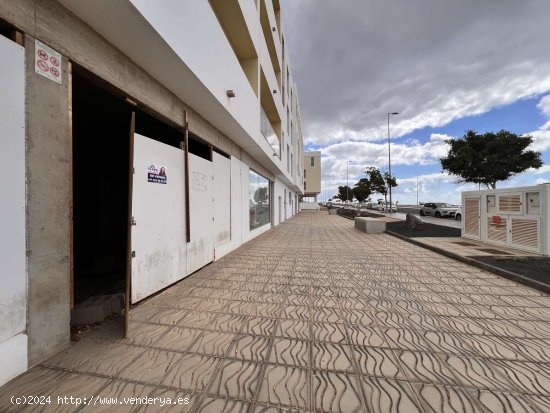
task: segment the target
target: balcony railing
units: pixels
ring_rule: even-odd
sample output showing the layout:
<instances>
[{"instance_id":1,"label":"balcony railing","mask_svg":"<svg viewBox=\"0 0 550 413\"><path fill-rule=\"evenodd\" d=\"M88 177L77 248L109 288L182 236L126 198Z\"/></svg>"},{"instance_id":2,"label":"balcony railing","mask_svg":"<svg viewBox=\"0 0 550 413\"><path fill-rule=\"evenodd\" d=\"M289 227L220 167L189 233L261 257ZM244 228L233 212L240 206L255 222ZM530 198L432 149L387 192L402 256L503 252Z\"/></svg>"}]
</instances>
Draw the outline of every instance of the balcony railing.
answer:
<instances>
[{"instance_id":1,"label":"balcony railing","mask_svg":"<svg viewBox=\"0 0 550 413\"><path fill-rule=\"evenodd\" d=\"M268 117L263 108L261 108L261 132L264 137L270 145L280 159L280 143L278 138Z\"/></svg>"}]
</instances>

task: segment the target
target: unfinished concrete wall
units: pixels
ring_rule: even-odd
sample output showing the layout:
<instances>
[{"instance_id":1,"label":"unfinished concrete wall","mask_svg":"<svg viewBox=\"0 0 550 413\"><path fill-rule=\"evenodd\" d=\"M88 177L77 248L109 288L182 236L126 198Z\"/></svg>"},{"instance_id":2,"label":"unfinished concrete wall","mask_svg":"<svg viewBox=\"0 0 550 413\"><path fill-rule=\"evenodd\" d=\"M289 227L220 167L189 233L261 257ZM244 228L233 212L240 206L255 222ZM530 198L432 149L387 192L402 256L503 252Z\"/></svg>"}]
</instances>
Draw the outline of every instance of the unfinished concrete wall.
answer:
<instances>
[{"instance_id":1,"label":"unfinished concrete wall","mask_svg":"<svg viewBox=\"0 0 550 413\"><path fill-rule=\"evenodd\" d=\"M70 295L69 268L70 240L69 210L70 182L68 153L69 131L67 59L62 60L62 85L36 74L34 70L34 39L28 35L25 40L26 58L26 131L27 220L28 296L28 313L29 365L35 364L66 346L69 341L69 300Z\"/></svg>"},{"instance_id":2,"label":"unfinished concrete wall","mask_svg":"<svg viewBox=\"0 0 550 413\"><path fill-rule=\"evenodd\" d=\"M182 102L171 92L59 3L54 0L0 0L0 16L26 34L26 133L27 215L28 301L29 366L35 364L69 345L70 291L69 269L70 241L69 203L70 191L69 158L69 114L67 65L69 60L86 69L138 102L139 106L152 111L178 125L184 126L183 112L187 110L190 130L211 144L218 147L270 179L275 176L215 128L190 107ZM36 74L34 70L34 42L35 38L63 54L62 86ZM249 239L249 229L243 226L243 241ZM242 208L243 220L247 224L248 208Z\"/></svg>"}]
</instances>

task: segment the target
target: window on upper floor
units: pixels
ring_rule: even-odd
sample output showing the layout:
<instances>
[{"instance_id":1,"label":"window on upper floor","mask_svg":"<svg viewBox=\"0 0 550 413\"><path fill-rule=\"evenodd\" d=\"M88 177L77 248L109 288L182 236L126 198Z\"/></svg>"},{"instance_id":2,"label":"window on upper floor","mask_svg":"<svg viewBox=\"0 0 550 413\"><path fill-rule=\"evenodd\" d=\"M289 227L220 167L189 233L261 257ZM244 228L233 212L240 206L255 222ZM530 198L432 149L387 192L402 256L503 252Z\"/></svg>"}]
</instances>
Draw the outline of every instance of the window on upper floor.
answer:
<instances>
[{"instance_id":1,"label":"window on upper floor","mask_svg":"<svg viewBox=\"0 0 550 413\"><path fill-rule=\"evenodd\" d=\"M314 165L315 167L315 162L314 157L311 157L310 160L312 168Z\"/></svg>"}]
</instances>

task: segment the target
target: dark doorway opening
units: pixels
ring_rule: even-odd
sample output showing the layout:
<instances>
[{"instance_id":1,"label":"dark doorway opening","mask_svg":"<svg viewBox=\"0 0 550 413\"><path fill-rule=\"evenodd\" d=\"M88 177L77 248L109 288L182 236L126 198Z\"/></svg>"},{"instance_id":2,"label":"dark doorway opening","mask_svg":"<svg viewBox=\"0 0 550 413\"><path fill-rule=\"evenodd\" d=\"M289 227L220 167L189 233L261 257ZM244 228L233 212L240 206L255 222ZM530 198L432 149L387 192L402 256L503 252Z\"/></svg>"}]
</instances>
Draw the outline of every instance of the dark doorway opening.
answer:
<instances>
[{"instance_id":1,"label":"dark doorway opening","mask_svg":"<svg viewBox=\"0 0 550 413\"><path fill-rule=\"evenodd\" d=\"M71 106L72 110L72 167L73 189L72 225L73 295L74 309L71 315L71 324L89 324L96 315L107 314L110 302L114 313L122 311L126 289L128 250L130 140L132 113L135 113L134 132L175 147L181 147L184 140L183 130L173 123L150 112L141 110L120 91L78 66L73 65ZM98 311L101 306L106 311Z\"/></svg>"},{"instance_id":2,"label":"dark doorway opening","mask_svg":"<svg viewBox=\"0 0 550 413\"><path fill-rule=\"evenodd\" d=\"M132 106L116 95L99 86L84 72L73 70L72 81L72 145L73 167L73 214L74 302L75 306L94 296L123 293L125 289L125 279L127 244L129 149Z\"/></svg>"}]
</instances>

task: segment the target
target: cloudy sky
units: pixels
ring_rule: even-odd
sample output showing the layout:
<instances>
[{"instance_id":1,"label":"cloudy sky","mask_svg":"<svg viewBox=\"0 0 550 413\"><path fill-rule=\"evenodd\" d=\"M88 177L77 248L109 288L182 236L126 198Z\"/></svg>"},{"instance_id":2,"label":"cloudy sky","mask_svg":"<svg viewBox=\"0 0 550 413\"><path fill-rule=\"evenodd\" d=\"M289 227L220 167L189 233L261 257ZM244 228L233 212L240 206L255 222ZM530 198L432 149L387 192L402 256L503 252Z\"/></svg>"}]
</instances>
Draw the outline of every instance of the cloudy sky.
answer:
<instances>
[{"instance_id":1,"label":"cloudy sky","mask_svg":"<svg viewBox=\"0 0 550 413\"><path fill-rule=\"evenodd\" d=\"M419 200L459 202L461 190L474 188L469 185L458 185L454 178L442 173L439 160L447 151L445 139L462 136L467 129L483 132L507 129L520 134L530 133L535 139L534 148L543 152L543 161L550 163L550 0L282 0L284 23L294 77L298 87L306 150L322 150L323 199L334 195L336 186L346 183L346 162L350 159L350 183L361 177L366 166L375 166L387 171L387 112L400 112L391 119L392 153L392 171L400 183L393 196L401 203L416 203L417 175L419 179ZM529 171L497 186L529 185L550 180L550 167L546 165L538 171Z\"/></svg>"}]
</instances>

